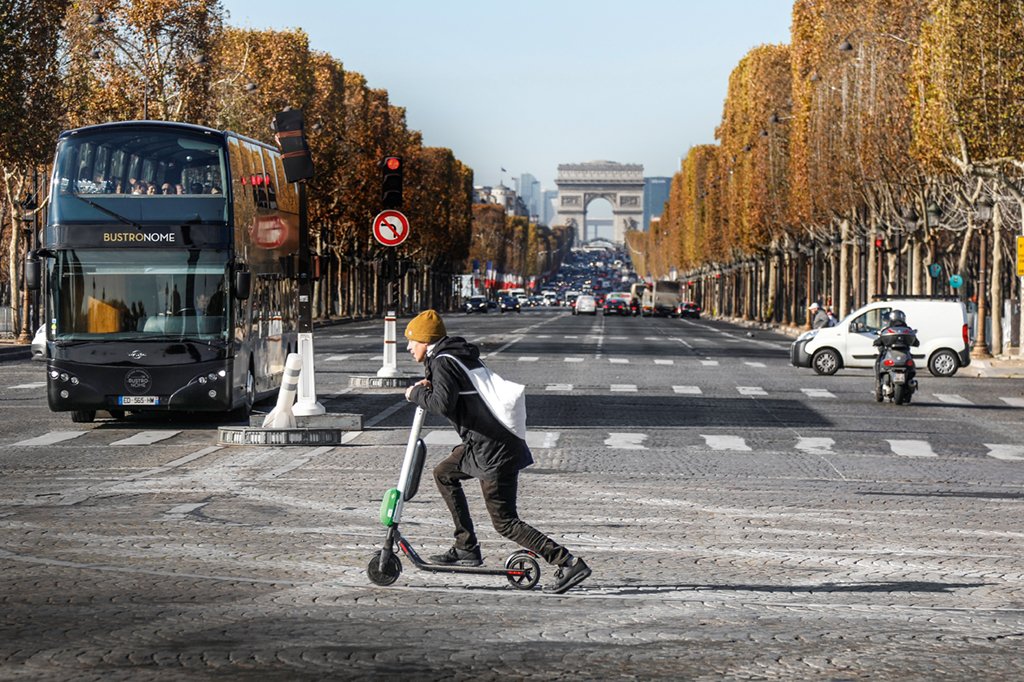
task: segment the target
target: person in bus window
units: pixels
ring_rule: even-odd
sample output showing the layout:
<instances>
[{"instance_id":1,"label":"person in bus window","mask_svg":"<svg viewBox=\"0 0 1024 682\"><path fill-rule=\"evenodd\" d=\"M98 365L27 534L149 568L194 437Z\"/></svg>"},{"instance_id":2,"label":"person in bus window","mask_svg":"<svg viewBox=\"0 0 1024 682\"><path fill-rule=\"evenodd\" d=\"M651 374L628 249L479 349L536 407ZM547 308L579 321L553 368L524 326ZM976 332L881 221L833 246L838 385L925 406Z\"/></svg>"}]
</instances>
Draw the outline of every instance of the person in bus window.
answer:
<instances>
[{"instance_id":1,"label":"person in bus window","mask_svg":"<svg viewBox=\"0 0 1024 682\"><path fill-rule=\"evenodd\" d=\"M202 183L198 182L193 182L190 184L189 193L192 194L203 194L203 188Z\"/></svg>"},{"instance_id":2,"label":"person in bus window","mask_svg":"<svg viewBox=\"0 0 1024 682\"><path fill-rule=\"evenodd\" d=\"M175 185L174 189L175 189L174 193L178 195L183 195L185 194L185 190L184 186L180 183L179 183Z\"/></svg>"},{"instance_id":3,"label":"person in bus window","mask_svg":"<svg viewBox=\"0 0 1024 682\"><path fill-rule=\"evenodd\" d=\"M164 182L161 186L160 193L164 195L169 195L173 193L171 184L168 182Z\"/></svg>"},{"instance_id":4,"label":"person in bus window","mask_svg":"<svg viewBox=\"0 0 1024 682\"><path fill-rule=\"evenodd\" d=\"M146 195L156 195L160 194L159 190L155 183L151 184L147 187Z\"/></svg>"}]
</instances>

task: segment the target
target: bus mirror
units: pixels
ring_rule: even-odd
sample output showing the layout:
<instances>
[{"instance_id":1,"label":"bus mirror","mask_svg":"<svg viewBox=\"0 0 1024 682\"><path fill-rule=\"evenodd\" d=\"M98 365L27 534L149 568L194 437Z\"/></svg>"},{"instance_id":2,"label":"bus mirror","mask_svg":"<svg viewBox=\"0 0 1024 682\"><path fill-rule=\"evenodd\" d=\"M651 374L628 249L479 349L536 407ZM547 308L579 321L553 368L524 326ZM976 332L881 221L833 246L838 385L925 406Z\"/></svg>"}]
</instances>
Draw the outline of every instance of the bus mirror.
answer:
<instances>
[{"instance_id":1,"label":"bus mirror","mask_svg":"<svg viewBox=\"0 0 1024 682\"><path fill-rule=\"evenodd\" d=\"M234 273L234 294L237 299L241 300L245 300L249 297L251 289L251 273L246 270L239 270Z\"/></svg>"},{"instance_id":2,"label":"bus mirror","mask_svg":"<svg viewBox=\"0 0 1024 682\"><path fill-rule=\"evenodd\" d=\"M25 288L33 292L39 290L41 285L41 263L38 257L34 253L26 256L24 267Z\"/></svg>"}]
</instances>

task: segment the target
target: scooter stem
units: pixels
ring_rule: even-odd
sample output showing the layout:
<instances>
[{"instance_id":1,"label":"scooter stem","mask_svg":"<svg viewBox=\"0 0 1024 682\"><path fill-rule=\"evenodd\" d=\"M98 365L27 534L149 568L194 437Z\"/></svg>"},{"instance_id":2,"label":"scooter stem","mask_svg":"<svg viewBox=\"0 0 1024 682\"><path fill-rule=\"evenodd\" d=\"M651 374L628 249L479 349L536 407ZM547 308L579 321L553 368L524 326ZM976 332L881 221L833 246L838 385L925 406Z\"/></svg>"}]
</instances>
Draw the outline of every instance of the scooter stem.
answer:
<instances>
[{"instance_id":1,"label":"scooter stem","mask_svg":"<svg viewBox=\"0 0 1024 682\"><path fill-rule=\"evenodd\" d=\"M406 449L397 487L399 494L399 498L395 506L395 510L392 518L395 524L399 523L404 505L404 499L415 457L416 446L420 436L426 413L422 407L417 407L415 413Z\"/></svg>"}]
</instances>

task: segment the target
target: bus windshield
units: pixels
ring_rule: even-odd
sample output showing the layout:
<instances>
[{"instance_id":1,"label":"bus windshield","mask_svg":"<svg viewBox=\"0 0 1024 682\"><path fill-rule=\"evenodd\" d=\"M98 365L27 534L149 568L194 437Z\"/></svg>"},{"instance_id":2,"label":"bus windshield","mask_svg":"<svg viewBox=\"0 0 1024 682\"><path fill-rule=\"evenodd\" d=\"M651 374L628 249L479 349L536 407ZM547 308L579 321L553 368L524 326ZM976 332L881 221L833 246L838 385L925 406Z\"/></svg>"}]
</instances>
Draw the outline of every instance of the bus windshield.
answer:
<instances>
[{"instance_id":1,"label":"bus windshield","mask_svg":"<svg viewBox=\"0 0 1024 682\"><path fill-rule=\"evenodd\" d=\"M181 130L157 130L145 127L128 129L112 129L81 133L62 139L57 153L50 220L53 224L84 223L109 223L112 219L129 224L180 222L195 223L222 223L227 221L227 203L224 196L225 178L224 144L222 139Z\"/></svg>"},{"instance_id":2,"label":"bus windshield","mask_svg":"<svg viewBox=\"0 0 1024 682\"><path fill-rule=\"evenodd\" d=\"M228 318L227 289L228 252L212 250L134 250L128 258L124 252L99 249L59 250L50 265L51 325L53 339L57 342L93 340L186 338L210 341L227 339Z\"/></svg>"}]
</instances>

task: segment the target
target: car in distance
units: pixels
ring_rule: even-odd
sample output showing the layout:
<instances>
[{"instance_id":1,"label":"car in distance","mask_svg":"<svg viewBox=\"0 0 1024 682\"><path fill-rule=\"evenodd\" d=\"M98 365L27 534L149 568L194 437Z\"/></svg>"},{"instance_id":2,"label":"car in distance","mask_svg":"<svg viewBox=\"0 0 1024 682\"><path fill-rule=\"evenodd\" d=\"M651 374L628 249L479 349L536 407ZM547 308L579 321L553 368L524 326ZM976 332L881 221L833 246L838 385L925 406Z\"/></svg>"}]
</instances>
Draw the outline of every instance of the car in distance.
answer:
<instances>
[{"instance_id":1,"label":"car in distance","mask_svg":"<svg viewBox=\"0 0 1024 682\"><path fill-rule=\"evenodd\" d=\"M46 327L44 323L36 331L31 346L31 356L33 360L44 361L48 358L48 352L46 334Z\"/></svg>"},{"instance_id":2,"label":"car in distance","mask_svg":"<svg viewBox=\"0 0 1024 682\"><path fill-rule=\"evenodd\" d=\"M606 299L603 306L603 315L616 315L631 316L631 311L628 300L624 298L609 295Z\"/></svg>"},{"instance_id":3,"label":"car in distance","mask_svg":"<svg viewBox=\"0 0 1024 682\"><path fill-rule=\"evenodd\" d=\"M466 314L477 313L487 313L488 309L488 302L486 298L482 296L473 296L468 299L464 305L464 311Z\"/></svg>"},{"instance_id":4,"label":"car in distance","mask_svg":"<svg viewBox=\"0 0 1024 682\"><path fill-rule=\"evenodd\" d=\"M515 297L506 295L500 297L498 303L500 312L521 312L521 301Z\"/></svg>"},{"instance_id":5,"label":"car in distance","mask_svg":"<svg viewBox=\"0 0 1024 682\"><path fill-rule=\"evenodd\" d=\"M577 297L573 313L576 314L586 314L597 315L597 304L594 296L584 294Z\"/></svg>"},{"instance_id":6,"label":"car in distance","mask_svg":"<svg viewBox=\"0 0 1024 682\"><path fill-rule=\"evenodd\" d=\"M701 315L701 309L699 305L692 301L685 301L680 303L678 307L677 316L681 318L686 318L699 319Z\"/></svg>"}]
</instances>

